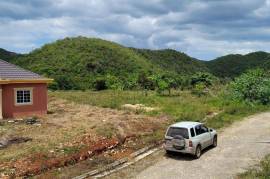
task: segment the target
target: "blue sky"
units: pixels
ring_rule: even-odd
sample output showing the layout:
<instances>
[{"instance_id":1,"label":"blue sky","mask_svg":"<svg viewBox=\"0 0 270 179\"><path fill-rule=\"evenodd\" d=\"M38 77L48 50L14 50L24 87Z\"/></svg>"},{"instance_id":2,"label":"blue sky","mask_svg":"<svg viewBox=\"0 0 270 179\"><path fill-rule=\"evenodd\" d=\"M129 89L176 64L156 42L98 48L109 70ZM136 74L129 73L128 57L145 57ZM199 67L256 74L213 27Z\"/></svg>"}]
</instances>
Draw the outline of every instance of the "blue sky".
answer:
<instances>
[{"instance_id":1,"label":"blue sky","mask_svg":"<svg viewBox=\"0 0 270 179\"><path fill-rule=\"evenodd\" d=\"M270 51L270 0L146 0L45 0L0 0L0 48L22 53L26 53L47 43L67 37L81 36L96 37L117 42L126 46L155 49L171 48L184 52L193 57L204 60L209 60L213 58L231 53L237 53L244 54L255 51Z\"/></svg>"}]
</instances>

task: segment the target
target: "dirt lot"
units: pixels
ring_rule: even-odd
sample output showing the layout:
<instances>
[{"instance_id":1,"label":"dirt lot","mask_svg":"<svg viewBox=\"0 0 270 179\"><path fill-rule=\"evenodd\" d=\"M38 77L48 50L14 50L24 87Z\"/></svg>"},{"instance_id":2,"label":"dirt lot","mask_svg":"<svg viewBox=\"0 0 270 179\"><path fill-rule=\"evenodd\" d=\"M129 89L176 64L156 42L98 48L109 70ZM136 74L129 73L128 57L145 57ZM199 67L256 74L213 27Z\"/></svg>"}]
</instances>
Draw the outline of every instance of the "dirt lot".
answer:
<instances>
[{"instance_id":1,"label":"dirt lot","mask_svg":"<svg viewBox=\"0 0 270 179\"><path fill-rule=\"evenodd\" d=\"M37 119L39 123L30 124L26 124L25 120L5 121L0 123L0 138L10 138L11 140L18 137L22 137L30 140L10 145L0 150L0 177L35 175L43 172L49 169L58 168L71 165L90 158L94 159L96 155L102 152L117 147L109 159L111 160L122 157L122 155L126 155L141 146L133 144L131 142L140 142L142 146L144 142L151 142L151 138L149 141L141 141L137 139L144 135L146 136L151 135L162 128L168 121L168 117L148 117L141 115L137 115L132 112L115 110L111 109L95 107L87 105L80 105L68 102L64 100L53 97L49 99L49 108L48 115ZM125 149L120 147L126 145Z\"/></svg>"}]
</instances>

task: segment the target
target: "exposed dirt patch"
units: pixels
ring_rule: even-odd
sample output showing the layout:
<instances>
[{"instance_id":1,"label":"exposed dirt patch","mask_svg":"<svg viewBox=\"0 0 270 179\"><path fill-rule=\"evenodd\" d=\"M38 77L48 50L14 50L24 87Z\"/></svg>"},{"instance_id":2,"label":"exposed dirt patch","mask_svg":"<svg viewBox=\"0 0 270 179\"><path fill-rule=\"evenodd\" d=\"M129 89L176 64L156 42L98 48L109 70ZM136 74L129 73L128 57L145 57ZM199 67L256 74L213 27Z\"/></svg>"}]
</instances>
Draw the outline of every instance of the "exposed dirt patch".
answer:
<instances>
[{"instance_id":1,"label":"exposed dirt patch","mask_svg":"<svg viewBox=\"0 0 270 179\"><path fill-rule=\"evenodd\" d=\"M13 136L20 136L25 139L33 138L25 143L20 143L18 139L12 141L20 144L11 145L7 148L0 150L0 173L3 176L29 176L39 174L49 169L58 168L74 164L87 159L91 158L95 155L105 151L111 151L105 153L104 157L110 158L110 160L114 160L126 156L136 148L136 140L141 136L148 135L161 128L167 123L168 119L167 117L154 118L136 114L132 112L115 110L111 109L95 107L87 105L80 105L52 97L49 100L49 114L42 118L37 119L39 125L28 125L27 123L16 120L13 122L7 122L3 123L0 129L0 137L9 134ZM121 144L125 148L113 149Z\"/></svg>"},{"instance_id":2,"label":"exposed dirt patch","mask_svg":"<svg viewBox=\"0 0 270 179\"><path fill-rule=\"evenodd\" d=\"M61 157L50 156L45 154L36 154L30 157L20 160L17 161L13 164L11 164L13 169L14 168L16 172L13 174L17 177L24 176L30 176L39 174L43 171L54 168L59 167L67 166L78 162L86 159L93 156L94 155L102 152L108 149L111 149L115 147L119 144L118 140L114 139L103 139L98 142L94 143L88 147L86 147L73 154L68 155Z\"/></svg>"}]
</instances>

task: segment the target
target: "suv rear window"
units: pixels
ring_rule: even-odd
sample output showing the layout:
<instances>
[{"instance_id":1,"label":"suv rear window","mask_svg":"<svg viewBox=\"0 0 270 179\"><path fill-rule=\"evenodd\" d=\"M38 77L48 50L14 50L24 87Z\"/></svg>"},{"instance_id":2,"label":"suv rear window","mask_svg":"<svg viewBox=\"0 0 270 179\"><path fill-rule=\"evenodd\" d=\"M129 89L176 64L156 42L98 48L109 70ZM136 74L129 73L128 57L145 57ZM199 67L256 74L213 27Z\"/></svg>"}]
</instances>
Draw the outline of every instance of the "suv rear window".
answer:
<instances>
[{"instance_id":1,"label":"suv rear window","mask_svg":"<svg viewBox=\"0 0 270 179\"><path fill-rule=\"evenodd\" d=\"M195 132L193 128L190 128L191 137L194 137L195 136Z\"/></svg>"},{"instance_id":2,"label":"suv rear window","mask_svg":"<svg viewBox=\"0 0 270 179\"><path fill-rule=\"evenodd\" d=\"M172 137L177 136L175 135L180 135L187 139L189 139L188 129L184 128L170 127L166 135Z\"/></svg>"}]
</instances>

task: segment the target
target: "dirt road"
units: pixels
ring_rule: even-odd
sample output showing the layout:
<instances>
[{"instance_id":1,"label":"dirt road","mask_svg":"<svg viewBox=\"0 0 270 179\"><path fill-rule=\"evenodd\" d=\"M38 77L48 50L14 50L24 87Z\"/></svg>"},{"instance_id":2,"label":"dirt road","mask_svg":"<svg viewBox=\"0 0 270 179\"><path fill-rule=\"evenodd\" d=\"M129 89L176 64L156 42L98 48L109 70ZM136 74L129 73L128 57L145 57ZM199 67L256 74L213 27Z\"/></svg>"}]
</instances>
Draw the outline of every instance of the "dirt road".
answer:
<instances>
[{"instance_id":1,"label":"dirt road","mask_svg":"<svg viewBox=\"0 0 270 179\"><path fill-rule=\"evenodd\" d=\"M201 179L212 178L233 178L236 174L244 171L248 168L258 163L265 155L270 153L270 112L252 116L240 122L238 122L220 132L219 136L218 147L213 149L210 149L203 154L200 159L194 160L190 157L183 155L166 156L162 150L152 156L147 158L131 167L108 177L112 178L117 178L121 177L130 178L148 179L180 178L196 179L201 178Z\"/></svg>"}]
</instances>

